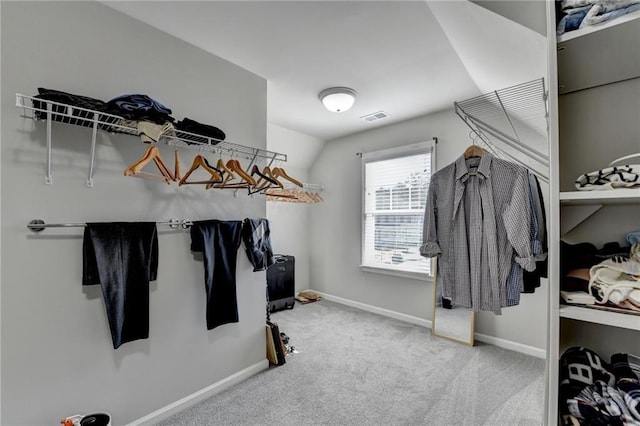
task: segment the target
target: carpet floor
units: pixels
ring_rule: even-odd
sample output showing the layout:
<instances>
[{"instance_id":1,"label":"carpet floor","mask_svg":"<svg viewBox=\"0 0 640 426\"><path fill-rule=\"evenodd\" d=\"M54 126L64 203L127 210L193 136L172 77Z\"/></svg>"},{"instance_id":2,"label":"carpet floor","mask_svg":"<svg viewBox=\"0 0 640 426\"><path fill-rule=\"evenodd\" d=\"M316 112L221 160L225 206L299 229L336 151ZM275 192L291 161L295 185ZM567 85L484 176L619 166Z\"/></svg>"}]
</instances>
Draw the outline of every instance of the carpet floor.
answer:
<instances>
[{"instance_id":1,"label":"carpet floor","mask_svg":"<svg viewBox=\"0 0 640 426\"><path fill-rule=\"evenodd\" d=\"M268 369L164 421L160 425L399 425L487 425L492 426L541 425L544 414L544 360L481 343L471 347L433 336L429 329L326 301L320 301L273 314L272 319L291 338L290 342L299 352L289 356L285 365Z\"/></svg>"}]
</instances>

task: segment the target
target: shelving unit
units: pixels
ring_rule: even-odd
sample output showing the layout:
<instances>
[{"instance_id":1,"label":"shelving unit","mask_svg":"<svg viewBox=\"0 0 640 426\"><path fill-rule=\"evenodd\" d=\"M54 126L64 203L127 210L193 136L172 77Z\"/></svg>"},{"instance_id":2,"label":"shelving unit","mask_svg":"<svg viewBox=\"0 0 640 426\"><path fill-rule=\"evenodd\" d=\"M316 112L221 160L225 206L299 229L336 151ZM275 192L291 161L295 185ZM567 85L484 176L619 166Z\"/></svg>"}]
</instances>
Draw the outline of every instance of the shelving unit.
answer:
<instances>
[{"instance_id":1,"label":"shelving unit","mask_svg":"<svg viewBox=\"0 0 640 426\"><path fill-rule=\"evenodd\" d=\"M559 189L572 187L571 174L582 168L585 173L598 168L611 159L604 156L621 157L640 150L640 124L640 105L633 93L640 88L640 11L603 24L571 32L556 38L554 2L547 2L547 26L550 73L549 79L550 161L550 281L549 338L547 360L547 425L559 425L559 359L567 345L581 345L604 353L627 352L640 354L640 316L632 313L613 312L589 307L560 304L561 267L559 256L560 238L570 241L589 235L595 241L622 240L624 234L637 229L627 229L629 221L622 224L615 217L636 217L640 209L640 188L584 191L563 191ZM593 214L600 210L596 218Z\"/></svg>"},{"instance_id":2,"label":"shelving unit","mask_svg":"<svg viewBox=\"0 0 640 426\"><path fill-rule=\"evenodd\" d=\"M618 82L637 77L640 73L640 60L633 54L634 48L637 52L640 36L640 13L636 12L593 27L588 27L567 33L558 39L557 50L558 77L559 93L565 94L614 82Z\"/></svg>"},{"instance_id":3,"label":"shelving unit","mask_svg":"<svg viewBox=\"0 0 640 426\"><path fill-rule=\"evenodd\" d=\"M47 173L45 177L45 183L52 184L51 163L52 137L51 125L53 121L93 129L91 144L91 156L87 183L88 187L93 187L93 172L95 157L95 150L97 131L101 131L113 134L123 134L135 136L139 136L136 122L116 115L66 104L37 98L16 93L16 107L23 109L22 117L39 121L46 120L47 146ZM221 140L176 129L172 129L161 135L160 142L190 149L227 155L251 160L251 165L259 158L271 161L287 161L287 155L239 144L225 140Z\"/></svg>"},{"instance_id":4,"label":"shelving unit","mask_svg":"<svg viewBox=\"0 0 640 426\"><path fill-rule=\"evenodd\" d=\"M565 305L560 307L560 317L600 324L640 331L640 315L613 312L578 306L571 306Z\"/></svg>"},{"instance_id":5,"label":"shelving unit","mask_svg":"<svg viewBox=\"0 0 640 426\"><path fill-rule=\"evenodd\" d=\"M582 205L605 204L632 204L640 202L640 188L628 188L626 189L602 190L561 192L559 195L560 202L564 205Z\"/></svg>"},{"instance_id":6,"label":"shelving unit","mask_svg":"<svg viewBox=\"0 0 640 426\"><path fill-rule=\"evenodd\" d=\"M612 20L606 21L600 24L583 28L565 33L557 37L557 41L559 44L565 42L588 35L589 34L609 29L609 28L624 24L640 17L640 10L635 12L631 13Z\"/></svg>"}]
</instances>

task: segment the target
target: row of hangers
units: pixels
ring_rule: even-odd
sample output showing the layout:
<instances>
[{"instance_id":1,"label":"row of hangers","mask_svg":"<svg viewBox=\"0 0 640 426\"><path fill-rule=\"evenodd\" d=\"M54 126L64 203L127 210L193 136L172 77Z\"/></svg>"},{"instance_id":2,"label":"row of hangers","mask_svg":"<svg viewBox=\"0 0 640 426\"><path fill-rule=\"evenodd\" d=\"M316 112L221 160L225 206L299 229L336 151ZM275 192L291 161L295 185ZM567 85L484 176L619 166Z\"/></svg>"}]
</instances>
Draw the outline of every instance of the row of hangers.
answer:
<instances>
[{"instance_id":1,"label":"row of hangers","mask_svg":"<svg viewBox=\"0 0 640 426\"><path fill-rule=\"evenodd\" d=\"M306 191L299 189L286 189L270 188L265 191L267 201L273 201L297 203L313 204L323 202L322 198L318 193L310 191Z\"/></svg>"},{"instance_id":2,"label":"row of hangers","mask_svg":"<svg viewBox=\"0 0 640 426\"><path fill-rule=\"evenodd\" d=\"M498 157L502 157L494 148L494 146L481 134L476 133L473 130L468 134L473 144L466 148L463 154L464 158L467 159L474 157L482 157L485 153L489 152ZM518 164L528 169L533 173L541 180L548 183L548 177L536 170L526 164L521 160L513 156L508 154L503 150L499 150L504 156L508 156ZM481 146L477 144L478 140L488 147L485 149ZM469 174L475 176L475 172Z\"/></svg>"},{"instance_id":3,"label":"row of hangers","mask_svg":"<svg viewBox=\"0 0 640 426\"><path fill-rule=\"evenodd\" d=\"M133 176L156 181L162 181L168 184L177 181L179 186L186 185L204 185L206 189L247 189L249 194L263 193L267 190L273 188L284 190L283 180L301 189L304 185L296 179L290 176L283 168L266 166L261 168L254 164L250 170L245 170L237 159L230 159L225 162L221 157L213 167L203 155L199 154L194 157L191 167L182 175L180 169L179 150L175 150L175 160L173 172L169 169L163 160L157 146L153 145L148 147L143 156L137 161L125 169L124 176ZM194 180L189 180L197 169L204 171L206 177ZM154 163L160 174L143 170L149 163Z\"/></svg>"}]
</instances>

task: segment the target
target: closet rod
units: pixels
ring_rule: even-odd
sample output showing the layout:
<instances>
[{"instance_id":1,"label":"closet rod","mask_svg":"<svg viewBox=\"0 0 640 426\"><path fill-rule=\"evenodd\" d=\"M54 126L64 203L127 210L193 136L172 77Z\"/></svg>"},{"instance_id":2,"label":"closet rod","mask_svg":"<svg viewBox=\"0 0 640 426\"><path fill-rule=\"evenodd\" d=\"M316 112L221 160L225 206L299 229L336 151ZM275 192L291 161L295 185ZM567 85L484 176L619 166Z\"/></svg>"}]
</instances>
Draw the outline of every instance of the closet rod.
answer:
<instances>
[{"instance_id":1,"label":"closet rod","mask_svg":"<svg viewBox=\"0 0 640 426\"><path fill-rule=\"evenodd\" d=\"M85 227L88 225L85 223L46 223L40 219L35 219L30 221L26 228L30 229L33 232L37 233L42 231L46 228L58 228L81 227ZM155 224L162 225L167 225L173 229L178 229L179 226L183 229L188 229L194 223L188 219L177 219L173 218L166 221L159 221Z\"/></svg>"}]
</instances>

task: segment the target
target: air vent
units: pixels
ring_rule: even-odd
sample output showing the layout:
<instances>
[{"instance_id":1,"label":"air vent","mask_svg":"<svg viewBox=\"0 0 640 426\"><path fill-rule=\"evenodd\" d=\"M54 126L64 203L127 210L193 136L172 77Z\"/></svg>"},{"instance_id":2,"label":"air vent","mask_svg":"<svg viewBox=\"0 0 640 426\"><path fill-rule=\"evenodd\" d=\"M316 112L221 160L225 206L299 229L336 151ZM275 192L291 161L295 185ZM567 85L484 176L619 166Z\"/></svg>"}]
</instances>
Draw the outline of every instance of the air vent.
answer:
<instances>
[{"instance_id":1,"label":"air vent","mask_svg":"<svg viewBox=\"0 0 640 426\"><path fill-rule=\"evenodd\" d=\"M373 122L388 118L389 114L383 111L379 111L374 113L366 115L361 117L364 121L369 122Z\"/></svg>"}]
</instances>

